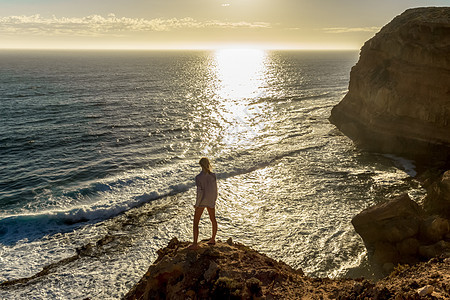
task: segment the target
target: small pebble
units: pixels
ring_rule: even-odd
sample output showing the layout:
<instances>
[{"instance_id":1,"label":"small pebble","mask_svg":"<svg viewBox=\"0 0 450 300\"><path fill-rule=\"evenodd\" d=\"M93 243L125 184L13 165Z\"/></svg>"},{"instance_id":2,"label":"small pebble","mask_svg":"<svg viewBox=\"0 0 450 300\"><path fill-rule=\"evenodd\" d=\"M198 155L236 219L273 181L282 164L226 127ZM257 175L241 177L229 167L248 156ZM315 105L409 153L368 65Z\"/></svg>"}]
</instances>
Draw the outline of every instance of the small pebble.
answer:
<instances>
[{"instance_id":1,"label":"small pebble","mask_svg":"<svg viewBox=\"0 0 450 300\"><path fill-rule=\"evenodd\" d=\"M425 286L416 290L417 294L421 297L432 294L433 290L434 292L434 287L430 285L426 285L428 286Z\"/></svg>"}]
</instances>

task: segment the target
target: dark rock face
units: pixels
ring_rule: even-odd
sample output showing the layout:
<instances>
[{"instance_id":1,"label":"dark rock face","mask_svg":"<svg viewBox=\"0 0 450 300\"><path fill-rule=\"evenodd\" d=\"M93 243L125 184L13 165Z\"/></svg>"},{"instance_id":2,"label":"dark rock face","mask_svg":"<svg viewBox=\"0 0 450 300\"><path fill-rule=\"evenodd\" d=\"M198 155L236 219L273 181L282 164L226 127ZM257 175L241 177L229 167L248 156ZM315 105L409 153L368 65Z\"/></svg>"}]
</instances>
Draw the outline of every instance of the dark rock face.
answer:
<instances>
[{"instance_id":1,"label":"dark rock face","mask_svg":"<svg viewBox=\"0 0 450 300\"><path fill-rule=\"evenodd\" d=\"M330 121L360 146L371 150L398 154L416 158L439 160L447 162L450 156L450 7L430 7L411 9L396 17L362 47L358 63L352 68L348 93L338 105L333 108Z\"/></svg>"}]
</instances>

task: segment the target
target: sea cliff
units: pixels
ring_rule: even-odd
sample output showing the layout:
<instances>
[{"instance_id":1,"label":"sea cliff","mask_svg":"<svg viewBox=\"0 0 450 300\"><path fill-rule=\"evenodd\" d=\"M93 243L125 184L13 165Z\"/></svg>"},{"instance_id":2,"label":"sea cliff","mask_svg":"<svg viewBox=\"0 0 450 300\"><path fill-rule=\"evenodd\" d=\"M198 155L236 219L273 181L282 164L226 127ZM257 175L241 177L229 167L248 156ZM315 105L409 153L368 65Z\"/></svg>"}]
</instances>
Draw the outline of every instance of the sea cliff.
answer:
<instances>
[{"instance_id":1,"label":"sea cliff","mask_svg":"<svg viewBox=\"0 0 450 300\"><path fill-rule=\"evenodd\" d=\"M448 163L450 155L450 7L411 8L395 18L385 26L371 39L367 41L361 49L359 62L351 69L349 91L340 103L334 107L329 120L360 146L367 149L385 153L394 153L418 159L427 164Z\"/></svg>"},{"instance_id":2,"label":"sea cliff","mask_svg":"<svg viewBox=\"0 0 450 300\"><path fill-rule=\"evenodd\" d=\"M417 178L427 190L428 194L420 205L411 200L408 195L403 195L365 210L353 218L352 222L356 230L362 237L373 261L383 266L385 271L389 271L398 263L415 263L450 251L450 172L445 172L449 166L450 150L450 7L431 7L411 9L396 17L362 47L359 61L352 69L350 76L349 91L340 103L333 108L330 119L343 133L351 138L359 147L383 153L392 153L413 158L422 170L421 174ZM423 171L431 167L433 171Z\"/></svg>"}]
</instances>

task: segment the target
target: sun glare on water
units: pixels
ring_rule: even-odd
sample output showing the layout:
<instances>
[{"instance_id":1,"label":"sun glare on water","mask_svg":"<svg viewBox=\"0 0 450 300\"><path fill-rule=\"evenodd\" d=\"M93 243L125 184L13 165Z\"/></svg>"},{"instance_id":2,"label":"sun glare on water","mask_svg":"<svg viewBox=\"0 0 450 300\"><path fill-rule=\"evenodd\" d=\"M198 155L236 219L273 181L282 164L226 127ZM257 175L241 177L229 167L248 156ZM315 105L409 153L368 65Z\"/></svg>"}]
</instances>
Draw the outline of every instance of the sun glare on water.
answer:
<instances>
[{"instance_id":1,"label":"sun glare on water","mask_svg":"<svg viewBox=\"0 0 450 300\"><path fill-rule=\"evenodd\" d=\"M224 49L215 51L215 62L216 72L220 85L219 96L224 99L246 99L255 97L260 93L264 83L266 52L260 49Z\"/></svg>"},{"instance_id":2,"label":"sun glare on water","mask_svg":"<svg viewBox=\"0 0 450 300\"><path fill-rule=\"evenodd\" d=\"M264 97L264 92L267 87L267 64L268 56L265 50L259 49L222 49L214 52L211 66L211 70L215 78L215 89L217 105L217 114L220 116L222 132L225 132L223 142L231 146L241 146L250 145L254 139L260 132L264 124L261 123L260 116L264 108L257 104L259 98Z\"/></svg>"}]
</instances>

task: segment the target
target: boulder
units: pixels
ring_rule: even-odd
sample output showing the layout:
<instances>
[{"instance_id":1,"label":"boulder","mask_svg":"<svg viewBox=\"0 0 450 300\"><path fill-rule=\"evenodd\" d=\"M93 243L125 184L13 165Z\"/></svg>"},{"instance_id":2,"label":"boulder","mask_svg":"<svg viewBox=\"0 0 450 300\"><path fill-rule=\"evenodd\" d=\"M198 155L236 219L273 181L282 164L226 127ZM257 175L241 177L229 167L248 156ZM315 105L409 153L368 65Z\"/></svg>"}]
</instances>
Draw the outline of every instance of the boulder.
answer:
<instances>
[{"instance_id":1,"label":"boulder","mask_svg":"<svg viewBox=\"0 0 450 300\"><path fill-rule=\"evenodd\" d=\"M421 288L417 289L417 293L420 297L424 297L433 293L434 289L434 287L430 285L428 285Z\"/></svg>"},{"instance_id":2,"label":"boulder","mask_svg":"<svg viewBox=\"0 0 450 300\"><path fill-rule=\"evenodd\" d=\"M304 276L302 270L296 270L284 263L276 261L245 246L237 243L217 241L215 245L207 245L205 241L201 242L197 250L188 249L189 243L181 242L174 238L169 242L168 246L158 251L159 256L139 282L125 295L123 299L257 299L264 296L269 299L290 298L300 298L302 294L315 293L320 292L320 287L311 287L311 279ZM349 286L351 282L344 284Z\"/></svg>"},{"instance_id":3,"label":"boulder","mask_svg":"<svg viewBox=\"0 0 450 300\"><path fill-rule=\"evenodd\" d=\"M442 176L427 187L427 195L424 200L424 207L426 211L433 214L437 214L445 217L450 218L450 170L442 174Z\"/></svg>"},{"instance_id":4,"label":"boulder","mask_svg":"<svg viewBox=\"0 0 450 300\"><path fill-rule=\"evenodd\" d=\"M359 60L351 70L349 87L349 91L339 104L332 109L330 121L359 145L370 150L387 153L394 153L431 162L449 163L450 154L450 17L450 7L428 7L410 9L396 17L362 47Z\"/></svg>"},{"instance_id":5,"label":"boulder","mask_svg":"<svg viewBox=\"0 0 450 300\"><path fill-rule=\"evenodd\" d=\"M375 205L364 210L352 219L352 223L356 231L368 246L373 245L377 242L386 242L391 243L400 241L418 234L423 211L417 203L410 199L409 194L404 194L386 202Z\"/></svg>"},{"instance_id":6,"label":"boulder","mask_svg":"<svg viewBox=\"0 0 450 300\"><path fill-rule=\"evenodd\" d=\"M450 224L449 220L443 218L438 216L429 216L422 222L420 230L420 234L421 240L428 241L426 242L434 243L444 239L446 235L450 232Z\"/></svg>"},{"instance_id":7,"label":"boulder","mask_svg":"<svg viewBox=\"0 0 450 300\"><path fill-rule=\"evenodd\" d=\"M417 251L419 245L415 238L419 232L422 220L423 211L417 203L410 199L409 195L405 194L388 201L371 207L361 212L352 219L352 223L356 231L362 238L370 255L376 263L382 265L386 263L396 263L403 262L403 258L413 256Z\"/></svg>"}]
</instances>

